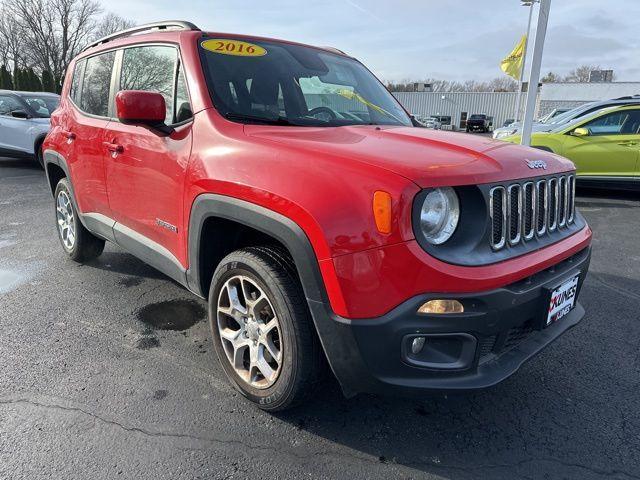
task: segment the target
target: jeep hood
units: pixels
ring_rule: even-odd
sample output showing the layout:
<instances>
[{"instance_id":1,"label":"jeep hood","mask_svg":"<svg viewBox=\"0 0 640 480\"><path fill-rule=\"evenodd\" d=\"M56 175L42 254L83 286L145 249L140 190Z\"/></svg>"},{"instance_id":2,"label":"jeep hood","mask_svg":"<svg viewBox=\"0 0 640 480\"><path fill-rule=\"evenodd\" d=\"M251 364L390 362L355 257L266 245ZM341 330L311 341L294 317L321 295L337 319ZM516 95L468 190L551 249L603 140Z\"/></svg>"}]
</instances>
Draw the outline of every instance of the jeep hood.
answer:
<instances>
[{"instance_id":1,"label":"jeep hood","mask_svg":"<svg viewBox=\"0 0 640 480\"><path fill-rule=\"evenodd\" d=\"M431 130L421 128L360 126L314 128L298 127L280 127L253 125L245 125L245 133L249 136L283 144L290 148L315 153L320 160L323 156L336 156L348 161L361 162L388 170L404 177L423 187L490 183L565 172L575 168L572 162L555 154L475 135ZM527 161L536 161L538 168L532 168Z\"/></svg>"}]
</instances>

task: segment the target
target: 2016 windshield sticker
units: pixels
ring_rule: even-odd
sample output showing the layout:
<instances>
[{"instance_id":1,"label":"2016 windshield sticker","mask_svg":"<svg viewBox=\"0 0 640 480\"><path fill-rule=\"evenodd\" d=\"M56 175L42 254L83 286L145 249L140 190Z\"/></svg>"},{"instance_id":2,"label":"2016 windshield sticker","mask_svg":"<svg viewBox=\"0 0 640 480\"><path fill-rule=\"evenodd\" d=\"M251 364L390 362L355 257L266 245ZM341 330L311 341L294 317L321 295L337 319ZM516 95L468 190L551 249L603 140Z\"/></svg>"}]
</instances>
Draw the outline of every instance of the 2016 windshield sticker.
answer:
<instances>
[{"instance_id":1,"label":"2016 windshield sticker","mask_svg":"<svg viewBox=\"0 0 640 480\"><path fill-rule=\"evenodd\" d=\"M236 56L255 57L263 56L267 54L267 50L260 46L246 42L228 39L209 39L201 43L201 46L205 49L214 53L219 54Z\"/></svg>"}]
</instances>

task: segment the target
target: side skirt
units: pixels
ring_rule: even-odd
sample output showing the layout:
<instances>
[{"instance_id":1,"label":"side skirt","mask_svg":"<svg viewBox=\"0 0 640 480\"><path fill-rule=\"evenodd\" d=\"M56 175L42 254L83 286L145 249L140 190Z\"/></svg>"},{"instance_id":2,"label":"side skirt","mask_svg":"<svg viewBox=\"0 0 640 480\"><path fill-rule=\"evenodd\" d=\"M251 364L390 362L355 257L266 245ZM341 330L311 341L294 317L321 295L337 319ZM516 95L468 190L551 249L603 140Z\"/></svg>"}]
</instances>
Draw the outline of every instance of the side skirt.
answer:
<instances>
[{"instance_id":1,"label":"side skirt","mask_svg":"<svg viewBox=\"0 0 640 480\"><path fill-rule=\"evenodd\" d=\"M118 223L109 217L95 213L81 214L83 223L90 232L106 240L111 241L146 263L163 273L184 287L189 288L187 283L186 270L169 250L145 236L124 225Z\"/></svg>"}]
</instances>

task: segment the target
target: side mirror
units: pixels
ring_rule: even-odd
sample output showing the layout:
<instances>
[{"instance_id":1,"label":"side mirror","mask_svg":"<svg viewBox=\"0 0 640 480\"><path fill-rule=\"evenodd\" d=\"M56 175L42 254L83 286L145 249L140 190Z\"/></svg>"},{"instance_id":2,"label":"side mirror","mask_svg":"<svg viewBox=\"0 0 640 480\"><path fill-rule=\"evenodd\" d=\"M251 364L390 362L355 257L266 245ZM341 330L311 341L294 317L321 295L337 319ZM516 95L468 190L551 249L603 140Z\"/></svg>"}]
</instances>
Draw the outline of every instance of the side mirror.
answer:
<instances>
[{"instance_id":1,"label":"side mirror","mask_svg":"<svg viewBox=\"0 0 640 480\"><path fill-rule=\"evenodd\" d=\"M27 119L31 118L31 114L30 116L29 113L24 110L15 110L11 112L11 116L15 118L23 119Z\"/></svg>"},{"instance_id":2,"label":"side mirror","mask_svg":"<svg viewBox=\"0 0 640 480\"><path fill-rule=\"evenodd\" d=\"M580 127L575 129L571 132L571 135L575 136L580 137L590 136L591 134L588 128L584 128Z\"/></svg>"},{"instance_id":3,"label":"side mirror","mask_svg":"<svg viewBox=\"0 0 640 480\"><path fill-rule=\"evenodd\" d=\"M134 90L124 90L117 93L115 97L116 109L117 118L124 124L139 124L148 126L168 134L172 129L164 123L166 115L166 106L164 98L161 94L154 92Z\"/></svg>"}]
</instances>

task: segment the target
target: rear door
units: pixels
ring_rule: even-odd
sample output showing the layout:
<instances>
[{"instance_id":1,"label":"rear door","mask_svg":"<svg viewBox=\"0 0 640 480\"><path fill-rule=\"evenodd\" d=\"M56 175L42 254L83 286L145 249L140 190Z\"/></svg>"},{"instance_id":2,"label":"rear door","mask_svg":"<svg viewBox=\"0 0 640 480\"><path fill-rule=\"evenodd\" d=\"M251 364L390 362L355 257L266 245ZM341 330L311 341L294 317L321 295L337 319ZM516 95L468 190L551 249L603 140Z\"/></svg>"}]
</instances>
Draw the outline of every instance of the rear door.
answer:
<instances>
[{"instance_id":1,"label":"rear door","mask_svg":"<svg viewBox=\"0 0 640 480\"><path fill-rule=\"evenodd\" d=\"M60 133L67 138L63 153L70 167L75 196L81 212L90 215L90 221L95 220L101 223L109 222L111 215L107 194L104 164L105 151L103 144L106 127L110 121L111 109L110 103L115 52L111 51L93 56L78 64L74 73L71 98L73 106L67 109L67 113L62 123L64 131ZM79 76L77 85L75 75Z\"/></svg>"},{"instance_id":2,"label":"rear door","mask_svg":"<svg viewBox=\"0 0 640 480\"><path fill-rule=\"evenodd\" d=\"M122 236L128 236L166 257L170 254L172 261L177 260L186 266L186 237L182 231L183 221L183 188L192 144L190 104L185 81L180 65L177 47L172 45L146 45L125 48L119 52L121 64L117 90L138 90L158 92L164 96L166 104L166 124L174 127L174 132L168 135L146 126L138 125L126 125L114 119L108 126L105 141L110 144L119 146L120 152L105 152L107 181L110 205L115 219L118 223L116 235L119 243L132 240ZM123 244L128 250L133 247ZM152 264L152 259L144 257Z\"/></svg>"},{"instance_id":3,"label":"rear door","mask_svg":"<svg viewBox=\"0 0 640 480\"><path fill-rule=\"evenodd\" d=\"M640 157L640 108L636 109L626 109L608 113L579 126L589 130L589 136L574 136L568 133L564 146L562 154L573 161L576 165L578 175L588 177L627 177L631 178L636 174L638 162Z\"/></svg>"}]
</instances>

